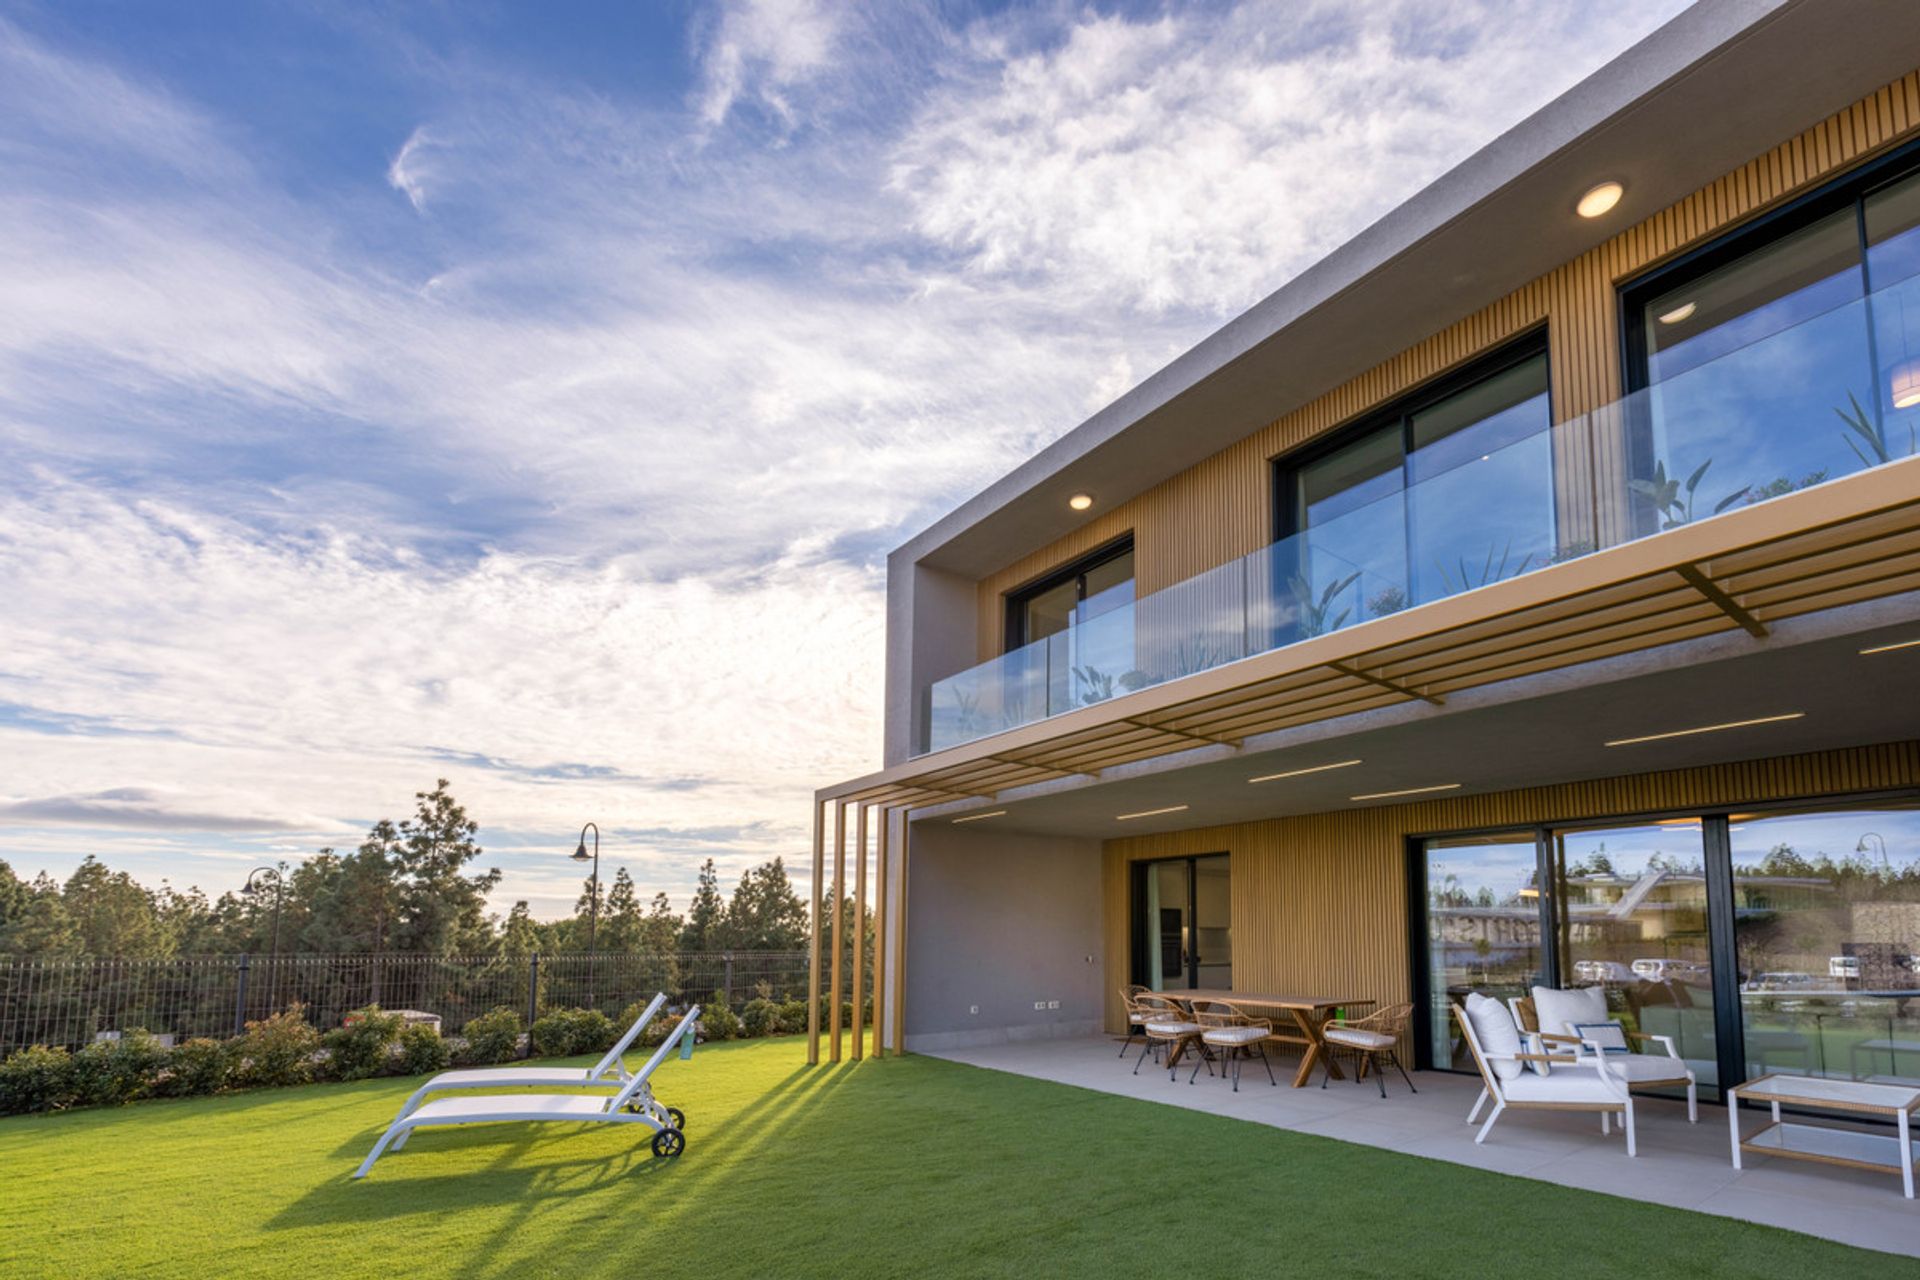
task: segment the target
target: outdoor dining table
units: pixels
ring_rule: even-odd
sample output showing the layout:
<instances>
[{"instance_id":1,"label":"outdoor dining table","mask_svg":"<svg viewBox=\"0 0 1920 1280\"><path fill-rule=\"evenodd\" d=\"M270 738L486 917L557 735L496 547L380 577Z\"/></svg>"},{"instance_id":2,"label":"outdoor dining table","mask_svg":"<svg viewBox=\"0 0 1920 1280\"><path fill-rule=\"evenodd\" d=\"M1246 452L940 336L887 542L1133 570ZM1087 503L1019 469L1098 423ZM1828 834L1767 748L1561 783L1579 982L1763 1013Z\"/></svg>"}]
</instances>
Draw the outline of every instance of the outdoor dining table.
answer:
<instances>
[{"instance_id":1,"label":"outdoor dining table","mask_svg":"<svg viewBox=\"0 0 1920 1280\"><path fill-rule=\"evenodd\" d=\"M1190 1012L1195 1005L1211 1002L1228 1003L1238 1007L1287 1012L1298 1029L1299 1035L1282 1033L1277 1027L1273 1039L1285 1043L1303 1045L1305 1050L1292 1087L1302 1088L1309 1082L1313 1068L1325 1053L1322 1029L1334 1010L1372 1006L1373 1000L1196 988L1163 990L1155 994L1186 1006ZM1328 1056L1327 1069L1334 1078L1346 1079L1335 1060ZM1186 1046L1184 1040L1176 1049L1169 1066L1178 1061Z\"/></svg>"}]
</instances>

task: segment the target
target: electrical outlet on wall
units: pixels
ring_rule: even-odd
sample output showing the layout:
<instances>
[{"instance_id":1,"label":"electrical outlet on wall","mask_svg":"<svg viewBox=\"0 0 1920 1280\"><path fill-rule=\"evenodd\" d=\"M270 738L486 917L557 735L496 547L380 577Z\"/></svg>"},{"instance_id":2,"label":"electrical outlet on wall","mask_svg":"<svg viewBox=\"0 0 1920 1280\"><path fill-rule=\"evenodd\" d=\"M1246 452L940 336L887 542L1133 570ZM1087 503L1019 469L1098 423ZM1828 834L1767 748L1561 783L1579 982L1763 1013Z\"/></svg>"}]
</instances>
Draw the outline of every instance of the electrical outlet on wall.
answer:
<instances>
[{"instance_id":1,"label":"electrical outlet on wall","mask_svg":"<svg viewBox=\"0 0 1920 1280\"><path fill-rule=\"evenodd\" d=\"M1050 1010L1058 1010L1060 1006L1060 1002L1058 1000L1048 1001L1047 1008Z\"/></svg>"},{"instance_id":2,"label":"electrical outlet on wall","mask_svg":"<svg viewBox=\"0 0 1920 1280\"><path fill-rule=\"evenodd\" d=\"M971 1015L978 1015L980 1011L979 1005L971 1005L969 1011Z\"/></svg>"}]
</instances>

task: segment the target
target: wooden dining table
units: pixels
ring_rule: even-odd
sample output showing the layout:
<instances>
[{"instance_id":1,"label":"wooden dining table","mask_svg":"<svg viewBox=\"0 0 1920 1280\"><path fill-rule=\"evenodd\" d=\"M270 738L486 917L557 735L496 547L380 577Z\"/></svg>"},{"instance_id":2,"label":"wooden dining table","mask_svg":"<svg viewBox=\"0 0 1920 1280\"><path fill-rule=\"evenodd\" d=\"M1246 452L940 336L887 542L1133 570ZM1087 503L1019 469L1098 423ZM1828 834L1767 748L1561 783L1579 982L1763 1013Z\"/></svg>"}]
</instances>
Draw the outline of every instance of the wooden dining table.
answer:
<instances>
[{"instance_id":1,"label":"wooden dining table","mask_svg":"<svg viewBox=\"0 0 1920 1280\"><path fill-rule=\"evenodd\" d=\"M1249 992L1204 988L1162 990L1154 994L1183 1005L1190 1011L1197 1005L1213 1002L1230 1004L1243 1009L1282 1011L1289 1016L1299 1034L1286 1033L1277 1024L1272 1038L1279 1042L1304 1046L1302 1060L1292 1083L1295 1088L1304 1087L1309 1081L1314 1067L1327 1053L1321 1031L1336 1009L1363 1008L1376 1004L1373 1000L1279 993ZM1335 1079L1346 1079L1337 1062L1327 1056L1326 1068ZM1184 1041L1176 1050L1169 1066L1177 1062L1186 1047Z\"/></svg>"}]
</instances>

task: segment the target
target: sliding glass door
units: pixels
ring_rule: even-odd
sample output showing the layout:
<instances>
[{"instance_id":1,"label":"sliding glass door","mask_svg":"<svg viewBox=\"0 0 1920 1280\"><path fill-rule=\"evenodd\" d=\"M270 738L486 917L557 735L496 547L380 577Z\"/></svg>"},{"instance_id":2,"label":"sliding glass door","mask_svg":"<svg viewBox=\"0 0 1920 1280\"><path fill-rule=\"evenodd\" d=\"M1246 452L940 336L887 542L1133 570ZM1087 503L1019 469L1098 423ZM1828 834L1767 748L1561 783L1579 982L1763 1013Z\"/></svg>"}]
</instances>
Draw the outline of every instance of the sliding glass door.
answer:
<instances>
[{"instance_id":1,"label":"sliding glass door","mask_svg":"<svg viewBox=\"0 0 1920 1280\"><path fill-rule=\"evenodd\" d=\"M1415 985L1424 987L1423 1066L1472 1071L1451 1021L1450 1008L1472 991L1505 1000L1535 985L1605 987L1610 1015L1629 1029L1670 1038L1697 1078L1703 1098L1715 1098L1725 1084L1772 1072L1862 1080L1920 1082L1920 800L1689 815L1590 825L1575 823L1423 840L1414 852L1415 900L1426 899Z\"/></svg>"},{"instance_id":2,"label":"sliding glass door","mask_svg":"<svg viewBox=\"0 0 1920 1280\"><path fill-rule=\"evenodd\" d=\"M1427 901L1427 1011L1429 1060L1433 1066L1471 1072L1473 1064L1448 1010L1474 991L1500 999L1525 995L1544 975L1536 837L1532 831L1426 841L1424 866Z\"/></svg>"},{"instance_id":3,"label":"sliding glass door","mask_svg":"<svg viewBox=\"0 0 1920 1280\"><path fill-rule=\"evenodd\" d=\"M1220 854L1134 863L1133 958L1134 981L1153 990L1209 988L1232 989L1231 893L1228 854Z\"/></svg>"}]
</instances>

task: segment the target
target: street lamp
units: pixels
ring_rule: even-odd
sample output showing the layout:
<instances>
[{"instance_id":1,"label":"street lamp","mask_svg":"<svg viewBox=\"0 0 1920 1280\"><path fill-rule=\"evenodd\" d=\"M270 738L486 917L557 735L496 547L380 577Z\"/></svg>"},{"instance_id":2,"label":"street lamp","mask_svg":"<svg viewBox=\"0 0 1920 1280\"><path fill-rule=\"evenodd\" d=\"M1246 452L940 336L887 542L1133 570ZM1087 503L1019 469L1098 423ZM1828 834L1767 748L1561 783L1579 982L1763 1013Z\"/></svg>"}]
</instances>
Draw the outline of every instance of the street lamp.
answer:
<instances>
[{"instance_id":1,"label":"street lamp","mask_svg":"<svg viewBox=\"0 0 1920 1280\"><path fill-rule=\"evenodd\" d=\"M270 952L270 964L273 974L269 992L271 1007L277 1010L277 997L279 981L279 971L277 962L282 904L285 882L282 869L271 866L262 866L250 872L243 886L242 893L250 897L261 891L269 881L274 889L274 904ZM260 884L256 885L256 879L260 879Z\"/></svg>"},{"instance_id":2,"label":"street lamp","mask_svg":"<svg viewBox=\"0 0 1920 1280\"><path fill-rule=\"evenodd\" d=\"M593 851L591 855L593 870L590 885L589 964L589 1007L594 1005L594 981L598 899L598 865L600 833L596 823L590 822L583 825L579 842L572 856L574 862L588 862L590 856L585 843L587 829L592 828L594 838Z\"/></svg>"},{"instance_id":3,"label":"street lamp","mask_svg":"<svg viewBox=\"0 0 1920 1280\"><path fill-rule=\"evenodd\" d=\"M1871 852L1868 840L1877 842L1879 855L1884 866L1890 870L1890 862L1884 837L1875 832L1866 832L1860 838L1856 846L1856 852L1863 853Z\"/></svg>"}]
</instances>

